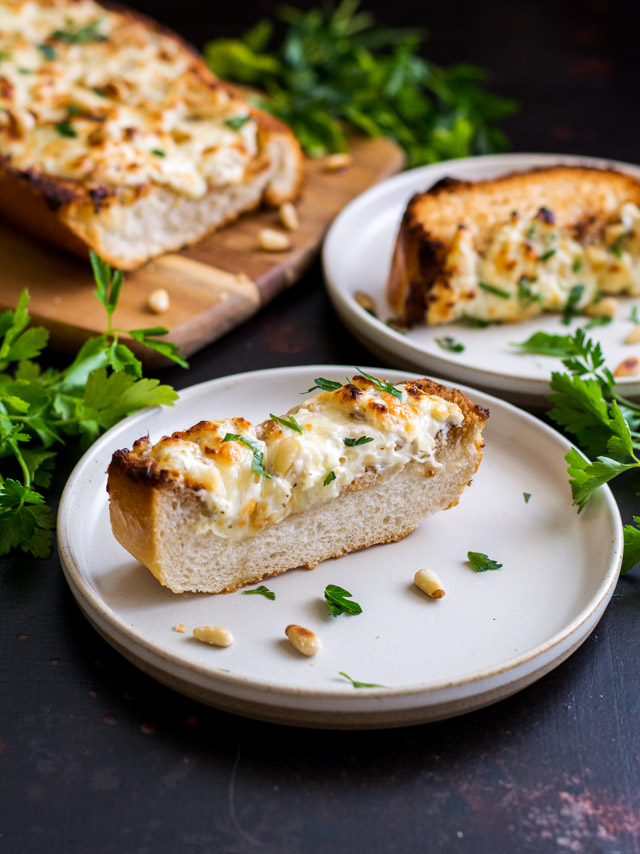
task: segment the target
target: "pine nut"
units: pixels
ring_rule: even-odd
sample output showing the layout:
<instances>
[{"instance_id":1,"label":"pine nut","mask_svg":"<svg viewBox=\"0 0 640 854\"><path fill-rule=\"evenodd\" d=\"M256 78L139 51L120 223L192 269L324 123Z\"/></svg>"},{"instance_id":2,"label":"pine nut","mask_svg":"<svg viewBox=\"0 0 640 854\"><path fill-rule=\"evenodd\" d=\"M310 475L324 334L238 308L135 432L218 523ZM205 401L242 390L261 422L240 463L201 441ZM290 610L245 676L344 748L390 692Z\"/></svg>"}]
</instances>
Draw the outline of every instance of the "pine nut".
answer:
<instances>
[{"instance_id":1,"label":"pine nut","mask_svg":"<svg viewBox=\"0 0 640 854\"><path fill-rule=\"evenodd\" d=\"M617 299L613 297L605 297L595 303L591 303L584 308L584 314L593 317L614 317L619 307L619 303Z\"/></svg>"},{"instance_id":2,"label":"pine nut","mask_svg":"<svg viewBox=\"0 0 640 854\"><path fill-rule=\"evenodd\" d=\"M440 579L436 573L428 569L422 569L415 573L414 580L416 585L429 596L434 599L438 599L444 597L445 593Z\"/></svg>"},{"instance_id":3,"label":"pine nut","mask_svg":"<svg viewBox=\"0 0 640 854\"><path fill-rule=\"evenodd\" d=\"M376 304L370 295L362 291L358 291L354 294L354 298L357 304L361 306L364 310L370 313L375 317L377 316Z\"/></svg>"},{"instance_id":4,"label":"pine nut","mask_svg":"<svg viewBox=\"0 0 640 854\"><path fill-rule=\"evenodd\" d=\"M232 633L228 628L220 626L213 626L207 625L194 628L193 635L199 641L212 645L220 647L229 647L234 641Z\"/></svg>"},{"instance_id":5,"label":"pine nut","mask_svg":"<svg viewBox=\"0 0 640 854\"><path fill-rule=\"evenodd\" d=\"M183 622L181 622L174 625L174 631L175 631L179 633L184 633L187 631Z\"/></svg>"},{"instance_id":6,"label":"pine nut","mask_svg":"<svg viewBox=\"0 0 640 854\"><path fill-rule=\"evenodd\" d=\"M628 334L625 339L625 344L635 344L640 343L640 324L636 324L632 330Z\"/></svg>"},{"instance_id":7,"label":"pine nut","mask_svg":"<svg viewBox=\"0 0 640 854\"><path fill-rule=\"evenodd\" d=\"M350 154L346 153L337 153L327 156L324 162L324 172L335 172L344 171L352 165L352 158Z\"/></svg>"},{"instance_id":8,"label":"pine nut","mask_svg":"<svg viewBox=\"0 0 640 854\"><path fill-rule=\"evenodd\" d=\"M295 624L291 624L286 627L285 633L292 646L301 653L306 656L312 656L319 652L322 646L322 641L313 631Z\"/></svg>"},{"instance_id":9,"label":"pine nut","mask_svg":"<svg viewBox=\"0 0 640 854\"><path fill-rule=\"evenodd\" d=\"M290 202L284 202L279 209L279 217L282 224L287 230L292 231L298 230L299 222L296 207Z\"/></svg>"},{"instance_id":10,"label":"pine nut","mask_svg":"<svg viewBox=\"0 0 640 854\"><path fill-rule=\"evenodd\" d=\"M640 360L635 357L631 357L622 361L618 366L613 373L614 377L634 376L640 373Z\"/></svg>"},{"instance_id":11,"label":"pine nut","mask_svg":"<svg viewBox=\"0 0 640 854\"><path fill-rule=\"evenodd\" d=\"M273 464L275 472L280 476L284 476L292 467L300 451L300 444L297 439L288 437L280 442L277 448Z\"/></svg>"},{"instance_id":12,"label":"pine nut","mask_svg":"<svg viewBox=\"0 0 640 854\"><path fill-rule=\"evenodd\" d=\"M161 288L155 290L150 294L147 302L147 306L152 313L160 314L165 312L169 309L170 303L170 299L167 290Z\"/></svg>"},{"instance_id":13,"label":"pine nut","mask_svg":"<svg viewBox=\"0 0 640 854\"><path fill-rule=\"evenodd\" d=\"M258 235L258 242L260 249L270 252L280 252L289 250L291 246L288 236L273 229L265 228L260 231Z\"/></svg>"}]
</instances>

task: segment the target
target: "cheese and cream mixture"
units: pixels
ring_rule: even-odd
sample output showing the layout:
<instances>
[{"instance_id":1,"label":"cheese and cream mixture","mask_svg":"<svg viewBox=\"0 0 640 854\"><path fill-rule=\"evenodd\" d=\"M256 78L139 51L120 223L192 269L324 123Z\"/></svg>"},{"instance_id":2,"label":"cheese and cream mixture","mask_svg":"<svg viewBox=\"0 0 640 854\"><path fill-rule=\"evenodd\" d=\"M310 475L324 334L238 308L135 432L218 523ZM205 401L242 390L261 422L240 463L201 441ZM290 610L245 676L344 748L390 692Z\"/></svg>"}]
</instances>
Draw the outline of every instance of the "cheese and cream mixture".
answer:
<instances>
[{"instance_id":1,"label":"cheese and cream mixture","mask_svg":"<svg viewBox=\"0 0 640 854\"><path fill-rule=\"evenodd\" d=\"M151 182L192 198L203 197L208 188L239 184L258 149L257 127L246 104L203 75L194 56L172 37L125 15L109 11L91 0L5 0L0 5L0 156L7 158L10 167L23 171L30 170L88 185L135 189Z\"/></svg>"},{"instance_id":2,"label":"cheese and cream mixture","mask_svg":"<svg viewBox=\"0 0 640 854\"><path fill-rule=\"evenodd\" d=\"M456 404L426 393L409 381L396 386L402 393L402 401L363 377L354 377L353 381L336 390L320 392L281 418L293 419L299 430L272 419L256 427L242 418L200 423L186 431L164 438L154 445L144 439L134 448L143 461L151 461L153 475L161 474L172 482L195 490L203 502L198 532L210 530L227 539L240 540L258 532L262 527L331 499L363 476L400 471L411 461L430 464L435 471L441 465L435 460L436 436L463 422L463 414Z\"/></svg>"},{"instance_id":3,"label":"cheese and cream mixture","mask_svg":"<svg viewBox=\"0 0 640 854\"><path fill-rule=\"evenodd\" d=\"M546 311L564 311L568 306L577 313L606 294L640 294L640 209L630 201L621 206L619 220L604 227L601 241L584 244L577 240L570 229L556 226L552 211L542 208L535 217L528 218L513 214L509 221L494 231L482 253L475 248L473 225L458 226L442 271L429 294L426 318L428 323L442 323L469 317L484 321L519 321Z\"/></svg>"}]
</instances>

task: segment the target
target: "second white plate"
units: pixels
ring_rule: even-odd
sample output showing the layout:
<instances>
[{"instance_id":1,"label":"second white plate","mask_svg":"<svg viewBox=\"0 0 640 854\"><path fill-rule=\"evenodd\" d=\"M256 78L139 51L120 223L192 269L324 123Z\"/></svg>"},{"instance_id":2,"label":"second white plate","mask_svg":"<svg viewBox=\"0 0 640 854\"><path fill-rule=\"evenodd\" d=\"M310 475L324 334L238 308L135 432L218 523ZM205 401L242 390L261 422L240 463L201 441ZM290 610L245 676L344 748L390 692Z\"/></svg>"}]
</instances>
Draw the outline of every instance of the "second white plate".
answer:
<instances>
[{"instance_id":1,"label":"second white plate","mask_svg":"<svg viewBox=\"0 0 640 854\"><path fill-rule=\"evenodd\" d=\"M622 553L621 521L610 491L603 487L580 515L572 506L564 459L569 444L556 432L528 414L489 396L466 389L472 400L492 410L485 432L485 454L478 473L457 507L429 518L402 542L374 547L323 563L313 571L293 570L264 582L276 595L275 601L239 592L225 595L172 594L116 542L109 526L105 471L113 453L149 431L153 440L202 420L242 415L258 423L271 412L286 412L318 375L342 380L348 367L314 366L254 372L208 382L183 391L175 407L148 410L132 416L108 431L79 462L64 491L58 518L58 541L65 574L79 605L99 632L117 649L148 673L178 690L226 710L268 720L310 726L348 728L398 726L461 714L514 693L563 661L589 634L604 611L616 581ZM289 646L283 631L290 622L307 626L323 638L323 650L313 659L306 659ZM330 617L322 595L328 583L349 589L364 610L359 616ZM192 638L192 629L205 623L230 627L236 640L228 649L215 649ZM415 572L425 566L438 571L447 592L442 600L430 600L412 583ZM484 552L504 567L477 575L466 562L468 550ZM386 687L353 689L340 670L361 681ZM368 369L395 382L403 375ZM172 630L177 623L185 623L185 635Z\"/></svg>"},{"instance_id":2,"label":"second white plate","mask_svg":"<svg viewBox=\"0 0 640 854\"><path fill-rule=\"evenodd\" d=\"M640 178L640 166L594 158L545 154L507 154L448 161L402 173L370 189L349 204L336 219L330 229L324 244L323 261L329 295L341 319L354 335L384 362L412 370L425 371L501 394L522 405L544 406L552 370L562 370L560 359L522 354L511 343L522 342L537 330L563 335L586 322L586 318L575 319L570 327L563 326L558 315L545 315L517 324L494 325L485 329L474 329L460 323L434 327L417 327L404 335L384 324L392 313L386 301L385 288L398 227L407 203L413 194L424 191L445 176L468 180L489 179L502 174L561 163L619 169ZM640 298L622 298L618 315L610 325L593 329L588 334L600 342L611 371L624 359L640 354L640 346L624 345L624 339L633 326L630 315L634 306L640 313ZM380 320L365 312L355 299L356 291L364 291L373 297L379 309ZM465 345L464 353L451 353L440 348L435 339L449 334ZM624 394L631 397L640 396L640 377L619 378Z\"/></svg>"}]
</instances>

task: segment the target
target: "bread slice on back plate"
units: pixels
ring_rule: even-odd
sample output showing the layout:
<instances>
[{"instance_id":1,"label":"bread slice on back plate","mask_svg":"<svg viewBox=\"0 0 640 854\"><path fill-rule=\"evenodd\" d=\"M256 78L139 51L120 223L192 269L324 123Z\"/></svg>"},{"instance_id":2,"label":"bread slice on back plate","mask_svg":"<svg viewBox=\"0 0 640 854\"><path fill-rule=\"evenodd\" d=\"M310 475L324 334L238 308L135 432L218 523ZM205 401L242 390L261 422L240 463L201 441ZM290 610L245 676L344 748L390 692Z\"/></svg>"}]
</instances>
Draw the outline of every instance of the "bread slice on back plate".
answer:
<instances>
[{"instance_id":1,"label":"bread slice on back plate","mask_svg":"<svg viewBox=\"0 0 640 854\"><path fill-rule=\"evenodd\" d=\"M117 540L172 591L227 592L298 566L313 567L323 560L376 544L397 541L412 532L424 517L455 505L481 462L482 432L488 413L459 392L426 379L409 381L393 387L357 375L352 382L313 396L281 418L269 419L255 427L243 418L201 423L152 445L148 437L138 440L132 449L115 452L108 473L111 525Z\"/></svg>"},{"instance_id":2,"label":"bread slice on back plate","mask_svg":"<svg viewBox=\"0 0 640 854\"><path fill-rule=\"evenodd\" d=\"M90 247L115 266L129 270L157 255L195 241L213 229L264 202L273 206L296 196L305 168L300 148L289 128L255 107L211 74L203 60L174 34L134 12L108 9L91 0L15 0L0 7L0 211L12 222L60 246L85 255Z\"/></svg>"},{"instance_id":3,"label":"bread slice on back plate","mask_svg":"<svg viewBox=\"0 0 640 854\"><path fill-rule=\"evenodd\" d=\"M589 311L595 314L603 294L640 294L640 181L620 172L582 167L558 166L507 175L493 180L465 182L447 178L410 200L399 230L387 287L387 298L398 319L406 325L444 323L466 318L489 322L522 320L545 311Z\"/></svg>"}]
</instances>

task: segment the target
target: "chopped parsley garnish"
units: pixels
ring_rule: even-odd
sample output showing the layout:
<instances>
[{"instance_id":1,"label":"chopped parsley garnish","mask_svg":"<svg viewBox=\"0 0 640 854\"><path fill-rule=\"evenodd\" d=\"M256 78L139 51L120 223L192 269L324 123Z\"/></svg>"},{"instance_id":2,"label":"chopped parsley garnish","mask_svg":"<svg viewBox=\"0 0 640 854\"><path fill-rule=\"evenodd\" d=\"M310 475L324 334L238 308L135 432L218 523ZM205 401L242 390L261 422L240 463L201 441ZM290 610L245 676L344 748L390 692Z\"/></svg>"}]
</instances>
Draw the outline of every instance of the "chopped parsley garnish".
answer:
<instances>
[{"instance_id":1,"label":"chopped parsley garnish","mask_svg":"<svg viewBox=\"0 0 640 854\"><path fill-rule=\"evenodd\" d=\"M301 434L303 433L302 427L298 423L292 416L286 417L280 417L275 415L271 412L270 418L279 424L286 427L291 429Z\"/></svg>"},{"instance_id":2,"label":"chopped parsley garnish","mask_svg":"<svg viewBox=\"0 0 640 854\"><path fill-rule=\"evenodd\" d=\"M305 392L303 394L309 393L313 391L317 388L324 391L334 391L343 387L343 384L339 382L329 380L323 377L314 378L315 386L313 386Z\"/></svg>"},{"instance_id":3,"label":"chopped parsley garnish","mask_svg":"<svg viewBox=\"0 0 640 854\"><path fill-rule=\"evenodd\" d=\"M539 259L540 262L545 262L555 255L557 251L556 249L550 249L541 255Z\"/></svg>"},{"instance_id":4,"label":"chopped parsley garnish","mask_svg":"<svg viewBox=\"0 0 640 854\"><path fill-rule=\"evenodd\" d=\"M38 47L41 52L46 60L52 61L56 59L57 55L55 49L51 45L45 44L39 44Z\"/></svg>"},{"instance_id":5,"label":"chopped parsley garnish","mask_svg":"<svg viewBox=\"0 0 640 854\"><path fill-rule=\"evenodd\" d=\"M523 492L523 495L525 503L528 504L530 500L531 496L531 494L526 492Z\"/></svg>"},{"instance_id":6,"label":"chopped parsley garnish","mask_svg":"<svg viewBox=\"0 0 640 854\"><path fill-rule=\"evenodd\" d=\"M331 471L329 471L325 478L323 482L324 486L326 486L336 479L336 477L335 473L332 469Z\"/></svg>"},{"instance_id":7,"label":"chopped parsley garnish","mask_svg":"<svg viewBox=\"0 0 640 854\"><path fill-rule=\"evenodd\" d=\"M597 315L590 320L585 326L585 330L589 330L593 328L609 325L612 322L613 318L609 316L601 315Z\"/></svg>"},{"instance_id":8,"label":"chopped parsley garnish","mask_svg":"<svg viewBox=\"0 0 640 854\"><path fill-rule=\"evenodd\" d=\"M387 686L375 683L367 683L359 681L354 679L344 672L340 670L339 674L351 682L352 686L355 688L383 688Z\"/></svg>"},{"instance_id":9,"label":"chopped parsley garnish","mask_svg":"<svg viewBox=\"0 0 640 854\"><path fill-rule=\"evenodd\" d=\"M334 585L327 585L324 592L324 596L327 602L329 610L332 616L337 616L346 613L356 615L362 613L362 607L356 602L351 600L352 594L340 586Z\"/></svg>"},{"instance_id":10,"label":"chopped parsley garnish","mask_svg":"<svg viewBox=\"0 0 640 854\"><path fill-rule=\"evenodd\" d=\"M363 376L371 381L381 391L391 394L402 401L403 392L390 383L379 379L373 376L368 374L356 366L353 367Z\"/></svg>"},{"instance_id":11,"label":"chopped parsley garnish","mask_svg":"<svg viewBox=\"0 0 640 854\"><path fill-rule=\"evenodd\" d=\"M519 343L512 343L511 346L518 347L526 353L533 355L540 355L564 358L574 354L574 339L569 335L553 335L542 331L538 331L530 336L526 341Z\"/></svg>"},{"instance_id":12,"label":"chopped parsley garnish","mask_svg":"<svg viewBox=\"0 0 640 854\"><path fill-rule=\"evenodd\" d=\"M535 223L528 228L528 229L526 233L526 237L528 240L532 239L535 233Z\"/></svg>"},{"instance_id":13,"label":"chopped parsley garnish","mask_svg":"<svg viewBox=\"0 0 640 854\"><path fill-rule=\"evenodd\" d=\"M55 125L55 129L61 136L69 138L77 138L78 135L71 122L69 118L67 118L60 122Z\"/></svg>"},{"instance_id":14,"label":"chopped parsley garnish","mask_svg":"<svg viewBox=\"0 0 640 854\"><path fill-rule=\"evenodd\" d=\"M446 336L442 338L436 338L435 340L439 347L445 350L459 353L465 351L465 345L455 339L451 336Z\"/></svg>"},{"instance_id":15,"label":"chopped parsley garnish","mask_svg":"<svg viewBox=\"0 0 640 854\"><path fill-rule=\"evenodd\" d=\"M629 236L627 232L623 232L616 238L612 244L610 244L608 248L610 252L620 259L622 258L622 245L628 236Z\"/></svg>"},{"instance_id":16,"label":"chopped parsley garnish","mask_svg":"<svg viewBox=\"0 0 640 854\"><path fill-rule=\"evenodd\" d=\"M6 60L10 59L11 55L7 52L3 51L0 51L0 62L6 61Z\"/></svg>"},{"instance_id":17,"label":"chopped parsley garnish","mask_svg":"<svg viewBox=\"0 0 640 854\"><path fill-rule=\"evenodd\" d=\"M537 277L530 278L529 276L524 275L519 278L518 285L517 296L520 303L542 302L542 294L533 292L531 285L537 281Z\"/></svg>"},{"instance_id":18,"label":"chopped parsley garnish","mask_svg":"<svg viewBox=\"0 0 640 854\"><path fill-rule=\"evenodd\" d=\"M580 314L579 304L584 292L584 284L578 283L572 287L566 304L563 312L562 321L563 325L569 325L572 318L579 314Z\"/></svg>"},{"instance_id":19,"label":"chopped parsley garnish","mask_svg":"<svg viewBox=\"0 0 640 854\"><path fill-rule=\"evenodd\" d=\"M96 20L86 25L75 30L70 29L64 30L56 30L51 34L50 39L68 44L85 44L89 42L101 42L107 40L106 36L99 32L100 19Z\"/></svg>"},{"instance_id":20,"label":"chopped parsley garnish","mask_svg":"<svg viewBox=\"0 0 640 854\"><path fill-rule=\"evenodd\" d=\"M580 273L583 268L583 260L579 257L575 257L572 264L572 271L575 273Z\"/></svg>"},{"instance_id":21,"label":"chopped parsley garnish","mask_svg":"<svg viewBox=\"0 0 640 854\"><path fill-rule=\"evenodd\" d=\"M249 121L251 117L247 115L243 116L238 116L230 118L225 120L224 124L228 126L231 129L236 131L240 129Z\"/></svg>"},{"instance_id":22,"label":"chopped parsley garnish","mask_svg":"<svg viewBox=\"0 0 640 854\"><path fill-rule=\"evenodd\" d=\"M151 151L152 154L159 157L165 157L167 153L163 150L154 148Z\"/></svg>"},{"instance_id":23,"label":"chopped parsley garnish","mask_svg":"<svg viewBox=\"0 0 640 854\"><path fill-rule=\"evenodd\" d=\"M508 291L490 284L483 282L478 282L478 287L487 292L504 300L510 299L511 295Z\"/></svg>"},{"instance_id":24,"label":"chopped parsley garnish","mask_svg":"<svg viewBox=\"0 0 640 854\"><path fill-rule=\"evenodd\" d=\"M276 600L276 594L265 586L261 585L255 589L247 590L243 591L243 595L261 595L270 600Z\"/></svg>"},{"instance_id":25,"label":"chopped parsley garnish","mask_svg":"<svg viewBox=\"0 0 640 854\"><path fill-rule=\"evenodd\" d=\"M498 321L491 321L479 318L474 317L469 315L463 315L462 320L469 326L475 328L484 329L490 327L494 323L498 323Z\"/></svg>"},{"instance_id":26,"label":"chopped parsley garnish","mask_svg":"<svg viewBox=\"0 0 640 854\"><path fill-rule=\"evenodd\" d=\"M357 438L352 438L348 437L343 440L345 445L349 447L353 447L365 444L374 441L373 437L361 436Z\"/></svg>"},{"instance_id":27,"label":"chopped parsley garnish","mask_svg":"<svg viewBox=\"0 0 640 854\"><path fill-rule=\"evenodd\" d=\"M393 318L390 318L385 321L385 325L394 331L401 335L405 336L407 335L407 331L399 326L398 321Z\"/></svg>"},{"instance_id":28,"label":"chopped parsley garnish","mask_svg":"<svg viewBox=\"0 0 640 854\"><path fill-rule=\"evenodd\" d=\"M252 469L255 473L272 480L271 474L267 473L263 466L263 462L264 454L258 442L240 434L227 433L222 440L224 442L231 441L235 441L246 446L253 451Z\"/></svg>"},{"instance_id":29,"label":"chopped parsley garnish","mask_svg":"<svg viewBox=\"0 0 640 854\"><path fill-rule=\"evenodd\" d=\"M630 319L632 323L636 324L640 324L640 314L637 304L632 309L630 315Z\"/></svg>"},{"instance_id":30,"label":"chopped parsley garnish","mask_svg":"<svg viewBox=\"0 0 640 854\"><path fill-rule=\"evenodd\" d=\"M34 70L24 67L18 67L18 72L23 75L28 75L34 72L32 71Z\"/></svg>"},{"instance_id":31,"label":"chopped parsley garnish","mask_svg":"<svg viewBox=\"0 0 640 854\"><path fill-rule=\"evenodd\" d=\"M469 551L467 555L468 561L476 572L484 572L490 570L496 570L502 567L504 565L489 558L486 554L477 552Z\"/></svg>"}]
</instances>

